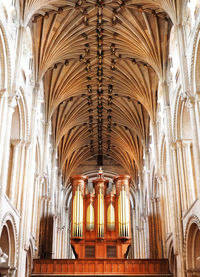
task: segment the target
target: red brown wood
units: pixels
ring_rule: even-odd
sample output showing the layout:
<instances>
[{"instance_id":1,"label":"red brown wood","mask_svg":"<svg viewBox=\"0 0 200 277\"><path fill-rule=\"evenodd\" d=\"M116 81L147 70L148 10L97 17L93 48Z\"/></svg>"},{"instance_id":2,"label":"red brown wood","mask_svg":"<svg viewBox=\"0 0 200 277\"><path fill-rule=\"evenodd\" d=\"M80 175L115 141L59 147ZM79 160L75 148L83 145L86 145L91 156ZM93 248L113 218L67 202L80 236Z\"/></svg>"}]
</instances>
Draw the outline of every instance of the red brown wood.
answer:
<instances>
[{"instance_id":1,"label":"red brown wood","mask_svg":"<svg viewBox=\"0 0 200 277\"><path fill-rule=\"evenodd\" d=\"M168 260L166 259L130 259L69 259L35 259L33 263L33 269L32 276L42 275L49 274L70 275L82 275L86 276L97 275L117 275L121 276L126 275L159 275L170 274Z\"/></svg>"}]
</instances>

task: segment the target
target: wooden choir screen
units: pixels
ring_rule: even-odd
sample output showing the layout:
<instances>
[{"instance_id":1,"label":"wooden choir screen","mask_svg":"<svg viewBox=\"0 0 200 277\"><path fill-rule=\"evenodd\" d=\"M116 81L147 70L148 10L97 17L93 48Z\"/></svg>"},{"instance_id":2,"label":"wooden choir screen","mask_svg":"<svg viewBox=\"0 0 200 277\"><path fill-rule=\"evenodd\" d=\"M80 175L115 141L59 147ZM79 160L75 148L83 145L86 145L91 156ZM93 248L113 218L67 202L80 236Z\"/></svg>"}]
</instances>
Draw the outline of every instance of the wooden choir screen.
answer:
<instances>
[{"instance_id":1,"label":"wooden choir screen","mask_svg":"<svg viewBox=\"0 0 200 277\"><path fill-rule=\"evenodd\" d=\"M105 276L112 275L124 276L133 275L160 275L165 276L170 274L168 260L164 259L151 260L141 259L142 260L120 259L80 259L75 260L49 259L34 260L33 267L33 272L31 276L40 276L40 274L59 274L60 277L63 274L70 275L87 276L91 276L94 274L107 275Z\"/></svg>"}]
</instances>

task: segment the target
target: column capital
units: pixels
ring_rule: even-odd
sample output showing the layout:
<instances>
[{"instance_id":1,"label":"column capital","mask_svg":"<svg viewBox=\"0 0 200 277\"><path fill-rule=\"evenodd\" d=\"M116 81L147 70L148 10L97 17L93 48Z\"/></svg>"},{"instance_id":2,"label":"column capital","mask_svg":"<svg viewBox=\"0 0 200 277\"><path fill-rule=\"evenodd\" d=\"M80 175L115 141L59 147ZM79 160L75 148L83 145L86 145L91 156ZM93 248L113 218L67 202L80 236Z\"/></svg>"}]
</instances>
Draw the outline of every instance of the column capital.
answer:
<instances>
[{"instance_id":1,"label":"column capital","mask_svg":"<svg viewBox=\"0 0 200 277\"><path fill-rule=\"evenodd\" d=\"M151 200L152 203L155 204L158 202L160 202L160 196L154 196L156 197L152 197Z\"/></svg>"},{"instance_id":2,"label":"column capital","mask_svg":"<svg viewBox=\"0 0 200 277\"><path fill-rule=\"evenodd\" d=\"M180 95L182 100L186 102L186 106L189 108L193 108L195 104L195 95L190 91L184 91L186 92L182 92Z\"/></svg>"},{"instance_id":3,"label":"column capital","mask_svg":"<svg viewBox=\"0 0 200 277\"><path fill-rule=\"evenodd\" d=\"M164 174L160 177L162 178L162 182L166 182L167 178L168 177Z\"/></svg>"},{"instance_id":4,"label":"column capital","mask_svg":"<svg viewBox=\"0 0 200 277\"><path fill-rule=\"evenodd\" d=\"M4 97L6 93L6 88L2 88L4 89L0 89L0 99Z\"/></svg>"},{"instance_id":5,"label":"column capital","mask_svg":"<svg viewBox=\"0 0 200 277\"><path fill-rule=\"evenodd\" d=\"M34 173L35 178L36 182L39 182L41 177L40 174L36 173Z\"/></svg>"},{"instance_id":6,"label":"column capital","mask_svg":"<svg viewBox=\"0 0 200 277\"><path fill-rule=\"evenodd\" d=\"M31 148L32 144L30 141L24 141L25 148L28 150Z\"/></svg>"},{"instance_id":7,"label":"column capital","mask_svg":"<svg viewBox=\"0 0 200 277\"><path fill-rule=\"evenodd\" d=\"M170 105L165 105L164 107L164 111L170 110L171 109Z\"/></svg>"},{"instance_id":8,"label":"column capital","mask_svg":"<svg viewBox=\"0 0 200 277\"><path fill-rule=\"evenodd\" d=\"M8 99L8 106L13 109L13 112L14 110L17 105L16 97L14 96L9 96Z\"/></svg>"},{"instance_id":9,"label":"column capital","mask_svg":"<svg viewBox=\"0 0 200 277\"><path fill-rule=\"evenodd\" d=\"M179 150L182 146L182 140L180 139L176 141L177 147Z\"/></svg>"},{"instance_id":10,"label":"column capital","mask_svg":"<svg viewBox=\"0 0 200 277\"><path fill-rule=\"evenodd\" d=\"M175 151L177 147L176 142L171 142L170 145L170 149L173 151Z\"/></svg>"},{"instance_id":11,"label":"column capital","mask_svg":"<svg viewBox=\"0 0 200 277\"><path fill-rule=\"evenodd\" d=\"M12 138L11 143L14 147L17 147L21 145L22 141L21 139L13 139Z\"/></svg>"},{"instance_id":12,"label":"column capital","mask_svg":"<svg viewBox=\"0 0 200 277\"><path fill-rule=\"evenodd\" d=\"M43 196L42 194L42 199L45 200L50 201L51 199L51 197L49 195L45 194Z\"/></svg>"},{"instance_id":13,"label":"column capital","mask_svg":"<svg viewBox=\"0 0 200 277\"><path fill-rule=\"evenodd\" d=\"M196 92L196 96L195 94L196 98L196 102L197 100L199 103L200 99L200 91Z\"/></svg>"},{"instance_id":14,"label":"column capital","mask_svg":"<svg viewBox=\"0 0 200 277\"><path fill-rule=\"evenodd\" d=\"M34 92L37 92L40 88L40 83L38 82L36 82L34 86Z\"/></svg>"},{"instance_id":15,"label":"column capital","mask_svg":"<svg viewBox=\"0 0 200 277\"><path fill-rule=\"evenodd\" d=\"M152 203L155 203L156 202L156 198L154 197L153 197L150 199Z\"/></svg>"}]
</instances>

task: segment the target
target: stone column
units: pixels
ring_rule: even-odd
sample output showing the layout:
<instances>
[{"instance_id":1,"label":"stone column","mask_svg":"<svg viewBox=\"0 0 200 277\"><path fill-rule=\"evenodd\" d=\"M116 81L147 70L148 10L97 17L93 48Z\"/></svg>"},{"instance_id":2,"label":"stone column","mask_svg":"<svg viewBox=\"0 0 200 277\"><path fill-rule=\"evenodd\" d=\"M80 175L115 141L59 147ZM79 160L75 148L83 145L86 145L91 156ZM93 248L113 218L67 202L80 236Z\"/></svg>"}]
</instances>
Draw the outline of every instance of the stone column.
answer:
<instances>
[{"instance_id":1,"label":"stone column","mask_svg":"<svg viewBox=\"0 0 200 277\"><path fill-rule=\"evenodd\" d=\"M5 134L6 139L4 145L3 157L3 161L1 171L0 181L1 187L0 194L0 198L2 201L2 197L5 195L7 184L8 166L9 159L10 145L10 137L11 131L12 117L15 107L17 104L15 97L11 97L13 98L9 98L8 105L7 119L6 126L7 126L6 131L6 136Z\"/></svg>"},{"instance_id":2,"label":"stone column","mask_svg":"<svg viewBox=\"0 0 200 277\"><path fill-rule=\"evenodd\" d=\"M160 196L157 196L156 199L156 204L155 202L156 208L156 215L157 231L157 240L158 254L158 258L163 258L162 240L162 236L161 221L161 215L160 200Z\"/></svg>"},{"instance_id":3,"label":"stone column","mask_svg":"<svg viewBox=\"0 0 200 277\"><path fill-rule=\"evenodd\" d=\"M156 122L153 122L152 125L153 141L154 150L155 162L154 160L155 164L155 176L157 176L159 168L158 170L159 159L158 146L157 130L157 127Z\"/></svg>"},{"instance_id":4,"label":"stone column","mask_svg":"<svg viewBox=\"0 0 200 277\"><path fill-rule=\"evenodd\" d=\"M193 150L194 156L194 161L195 169L196 181L198 197L200 197L200 157L199 146L198 135L196 118L195 111L195 98L187 95L187 100L186 104L189 110L190 116L191 124L193 139L193 146L194 152Z\"/></svg>"},{"instance_id":5,"label":"stone column","mask_svg":"<svg viewBox=\"0 0 200 277\"><path fill-rule=\"evenodd\" d=\"M198 137L198 142L200 139L200 92L197 92L196 95L196 116L197 114L196 119L197 123Z\"/></svg>"},{"instance_id":6,"label":"stone column","mask_svg":"<svg viewBox=\"0 0 200 277\"><path fill-rule=\"evenodd\" d=\"M134 250L133 249L134 256L133 254L132 258L136 258L137 248L137 243L136 228L136 220L135 207L131 209L133 210L131 211L133 220L132 221L133 239L132 237L133 243L133 248Z\"/></svg>"},{"instance_id":7,"label":"stone column","mask_svg":"<svg viewBox=\"0 0 200 277\"><path fill-rule=\"evenodd\" d=\"M36 238L36 232L37 220L38 210L39 206L38 208L39 191L39 184L40 176L37 174L35 174L34 183L34 196L33 205L34 209L33 207L32 220L32 226L31 230L35 238Z\"/></svg>"},{"instance_id":8,"label":"stone column","mask_svg":"<svg viewBox=\"0 0 200 277\"><path fill-rule=\"evenodd\" d=\"M176 200L177 202L175 191L175 181L174 172L173 157L172 150L174 145L174 147L177 145L172 144L172 136L171 115L171 109L169 105L168 105L164 108L165 116L165 123L166 143L167 164L167 168L168 180L169 189L168 187L169 197L169 199L172 199L169 202L172 218L171 223L172 221L173 240L174 252L176 256L178 254L177 237L176 233L177 231L177 216L176 218L177 210L177 205Z\"/></svg>"},{"instance_id":9,"label":"stone column","mask_svg":"<svg viewBox=\"0 0 200 277\"><path fill-rule=\"evenodd\" d=\"M155 231L157 230L157 225L156 208L156 199L154 196L151 200L152 204L152 239L151 237L152 241L152 249L151 254L154 256L151 258L157 258L157 254L158 250L156 246L157 246L157 241L156 236L157 236Z\"/></svg>"},{"instance_id":10,"label":"stone column","mask_svg":"<svg viewBox=\"0 0 200 277\"><path fill-rule=\"evenodd\" d=\"M182 146L182 142L181 140L177 140L176 142L177 146L177 161L178 173L180 185L180 189L181 203L181 207L183 211L186 211L188 207L187 206L186 195L185 184L186 186L185 173L186 175L184 167L183 155L182 150L183 152Z\"/></svg>"},{"instance_id":11,"label":"stone column","mask_svg":"<svg viewBox=\"0 0 200 277\"><path fill-rule=\"evenodd\" d=\"M166 175L162 175L162 179L163 193L163 198L165 199L163 203L163 215L165 211L165 215L166 220L165 225L165 230L167 233L168 235L170 232L170 228L169 230L170 225L170 221L169 206L170 205L169 192L167 183L167 179ZM163 234L164 236L164 233Z\"/></svg>"},{"instance_id":12,"label":"stone column","mask_svg":"<svg viewBox=\"0 0 200 277\"><path fill-rule=\"evenodd\" d=\"M173 160L175 179L175 183L174 190L176 197L176 217L177 223L174 236L174 240L176 240L176 247L177 247L176 251L177 259L177 268L179 268L178 275L179 276L181 277L184 276L184 266L183 247L184 242L183 239L183 235L182 216L181 202L180 185L178 172L177 159L177 147L176 143L172 143L171 145L173 156Z\"/></svg>"},{"instance_id":13,"label":"stone column","mask_svg":"<svg viewBox=\"0 0 200 277\"><path fill-rule=\"evenodd\" d=\"M149 230L149 222L148 215L146 215L145 219L146 233L146 258L150 258L150 237L149 233L150 235Z\"/></svg>"},{"instance_id":14,"label":"stone column","mask_svg":"<svg viewBox=\"0 0 200 277\"><path fill-rule=\"evenodd\" d=\"M50 124L49 122L45 122L44 131L44 144L43 159L43 171L45 175L47 171L46 165L47 167L48 152L49 152L48 150L49 134L49 130Z\"/></svg>"},{"instance_id":15,"label":"stone column","mask_svg":"<svg viewBox=\"0 0 200 277\"><path fill-rule=\"evenodd\" d=\"M20 151L21 149L20 157L21 155L20 162L19 177L17 191L17 198L13 200L17 201L16 202L16 204L17 210L21 212L21 201L22 195L23 179L24 170L25 160L25 143L23 140L21 143Z\"/></svg>"},{"instance_id":16,"label":"stone column","mask_svg":"<svg viewBox=\"0 0 200 277\"><path fill-rule=\"evenodd\" d=\"M66 218L65 217L64 234L64 240L63 247L64 245L63 250L63 258L67 259L68 257L68 248L69 250L70 241L68 241L68 234L67 236L68 228L67 228L69 225L69 208L65 208L65 212L64 214Z\"/></svg>"},{"instance_id":17,"label":"stone column","mask_svg":"<svg viewBox=\"0 0 200 277\"><path fill-rule=\"evenodd\" d=\"M17 198L16 191L16 186L18 182L18 166L19 162L18 157L19 147L21 143L21 140L12 140L11 143L13 147L13 155L12 164L11 175L10 186L10 190L9 194L10 200L13 204L14 206L14 199Z\"/></svg>"},{"instance_id":18,"label":"stone column","mask_svg":"<svg viewBox=\"0 0 200 277\"><path fill-rule=\"evenodd\" d=\"M25 143L25 158L23 176L22 189L21 194L22 192L21 205L21 221L19 233L19 250L18 263L18 267L17 276L19 277L24 276L25 272L26 256L28 248L28 242L27 244L26 239L28 228L27 223L28 225L27 210L27 206L32 203L29 203L28 192L28 175L29 161L30 147L30 143ZM29 214L28 216L31 217Z\"/></svg>"},{"instance_id":19,"label":"stone column","mask_svg":"<svg viewBox=\"0 0 200 277\"><path fill-rule=\"evenodd\" d=\"M136 240L137 242L136 246L136 250L135 257L133 258L139 259L140 257L140 240L139 231L139 227L140 226L136 225Z\"/></svg>"},{"instance_id":20,"label":"stone column","mask_svg":"<svg viewBox=\"0 0 200 277\"><path fill-rule=\"evenodd\" d=\"M5 135L6 117L7 113L8 105L7 107L6 94L6 89L2 89L1 91L0 89L0 170L1 168L1 167L3 156L4 143Z\"/></svg>"}]
</instances>

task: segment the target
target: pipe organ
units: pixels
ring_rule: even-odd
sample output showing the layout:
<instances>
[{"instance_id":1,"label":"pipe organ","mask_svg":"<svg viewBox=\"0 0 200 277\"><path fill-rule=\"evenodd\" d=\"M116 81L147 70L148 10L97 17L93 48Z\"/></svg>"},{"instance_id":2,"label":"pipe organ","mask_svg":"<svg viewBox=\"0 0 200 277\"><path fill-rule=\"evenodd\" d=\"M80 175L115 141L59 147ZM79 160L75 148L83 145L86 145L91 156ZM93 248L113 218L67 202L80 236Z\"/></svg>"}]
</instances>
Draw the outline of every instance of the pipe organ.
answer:
<instances>
[{"instance_id":1,"label":"pipe organ","mask_svg":"<svg viewBox=\"0 0 200 277\"><path fill-rule=\"evenodd\" d=\"M126 175L121 175L114 178L113 183L112 190L108 192L109 181L103 177L103 172L100 168L97 178L93 182L93 191L87 191L87 177L82 175L76 175L71 178L72 188L72 221L71 244L77 258L124 258L127 254L128 248L131 243L130 220L130 208L129 191L130 177Z\"/></svg>"}]
</instances>

